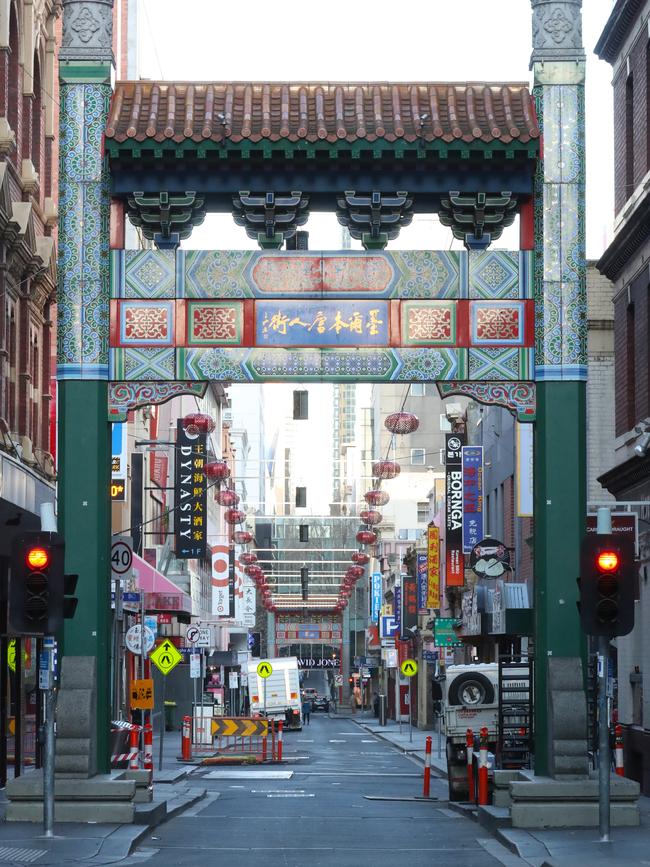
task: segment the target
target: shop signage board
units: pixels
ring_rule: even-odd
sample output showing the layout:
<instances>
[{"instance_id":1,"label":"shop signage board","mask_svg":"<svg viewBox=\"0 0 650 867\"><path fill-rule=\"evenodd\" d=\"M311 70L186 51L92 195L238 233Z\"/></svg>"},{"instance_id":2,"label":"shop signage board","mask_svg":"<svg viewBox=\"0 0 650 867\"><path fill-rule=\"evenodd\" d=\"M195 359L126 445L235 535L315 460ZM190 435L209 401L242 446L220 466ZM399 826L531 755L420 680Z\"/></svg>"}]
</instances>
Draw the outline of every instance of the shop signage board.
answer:
<instances>
[{"instance_id":1,"label":"shop signage board","mask_svg":"<svg viewBox=\"0 0 650 867\"><path fill-rule=\"evenodd\" d=\"M206 557L207 507L207 485L204 469L206 461L206 434L189 435L184 429L182 419L178 419L177 427L175 477L175 509L174 516L175 554L178 559L202 559Z\"/></svg>"},{"instance_id":2,"label":"shop signage board","mask_svg":"<svg viewBox=\"0 0 650 867\"><path fill-rule=\"evenodd\" d=\"M484 532L483 491L483 446L463 446L462 451L463 505L463 553L469 553L476 544L483 538Z\"/></svg>"},{"instance_id":3,"label":"shop signage board","mask_svg":"<svg viewBox=\"0 0 650 867\"><path fill-rule=\"evenodd\" d=\"M459 622L454 618L437 618L434 623L434 645L437 647L458 647L463 646L463 642L459 638L454 628Z\"/></svg>"},{"instance_id":4,"label":"shop signage board","mask_svg":"<svg viewBox=\"0 0 650 867\"><path fill-rule=\"evenodd\" d=\"M411 575L403 574L401 577L401 597L400 638L404 640L411 638L413 633L410 630L417 626L418 608L417 583L416 577Z\"/></svg>"},{"instance_id":5,"label":"shop signage board","mask_svg":"<svg viewBox=\"0 0 650 867\"><path fill-rule=\"evenodd\" d=\"M440 607L440 532L437 526L430 524L427 529L427 571L428 575L427 582L427 609L436 609Z\"/></svg>"},{"instance_id":6,"label":"shop signage board","mask_svg":"<svg viewBox=\"0 0 650 867\"><path fill-rule=\"evenodd\" d=\"M428 593L428 558L426 553L417 553L417 601L418 613L426 613L427 609Z\"/></svg>"},{"instance_id":7,"label":"shop signage board","mask_svg":"<svg viewBox=\"0 0 650 867\"><path fill-rule=\"evenodd\" d=\"M466 440L465 434L454 433L445 435L445 505L446 527L445 539L446 545L446 586L463 586L464 581L463 534L463 497L462 448L465 444Z\"/></svg>"},{"instance_id":8,"label":"shop signage board","mask_svg":"<svg viewBox=\"0 0 650 867\"><path fill-rule=\"evenodd\" d=\"M382 577L381 572L374 572L371 576L371 588L370 599L371 605L370 616L371 622L376 623L377 624L382 602Z\"/></svg>"},{"instance_id":9,"label":"shop signage board","mask_svg":"<svg viewBox=\"0 0 650 867\"><path fill-rule=\"evenodd\" d=\"M140 624L136 624L128 629L125 636L125 642L128 650L132 653L138 655L142 653L141 640L141 628ZM155 635L146 625L144 628L144 644L145 653L149 652L153 646L155 641Z\"/></svg>"},{"instance_id":10,"label":"shop signage board","mask_svg":"<svg viewBox=\"0 0 650 867\"><path fill-rule=\"evenodd\" d=\"M154 687L152 679L131 680L129 693L130 695L130 703L131 709L150 710L154 710Z\"/></svg>"}]
</instances>

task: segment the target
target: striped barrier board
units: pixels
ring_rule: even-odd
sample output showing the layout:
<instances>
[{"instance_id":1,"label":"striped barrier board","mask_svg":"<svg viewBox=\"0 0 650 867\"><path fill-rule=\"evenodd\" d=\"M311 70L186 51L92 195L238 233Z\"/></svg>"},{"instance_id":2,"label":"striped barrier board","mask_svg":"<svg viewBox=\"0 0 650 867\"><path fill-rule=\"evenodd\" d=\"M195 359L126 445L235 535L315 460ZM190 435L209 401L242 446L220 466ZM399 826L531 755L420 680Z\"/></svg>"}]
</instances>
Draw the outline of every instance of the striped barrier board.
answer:
<instances>
[{"instance_id":1,"label":"striped barrier board","mask_svg":"<svg viewBox=\"0 0 650 867\"><path fill-rule=\"evenodd\" d=\"M138 751L126 753L119 754L115 754L111 756L111 763L130 761L130 760L138 757Z\"/></svg>"},{"instance_id":2,"label":"striped barrier board","mask_svg":"<svg viewBox=\"0 0 650 867\"><path fill-rule=\"evenodd\" d=\"M252 736L266 736L268 733L268 720L257 718L226 718L222 717L212 719L212 735L224 737L235 736L251 737Z\"/></svg>"}]
</instances>

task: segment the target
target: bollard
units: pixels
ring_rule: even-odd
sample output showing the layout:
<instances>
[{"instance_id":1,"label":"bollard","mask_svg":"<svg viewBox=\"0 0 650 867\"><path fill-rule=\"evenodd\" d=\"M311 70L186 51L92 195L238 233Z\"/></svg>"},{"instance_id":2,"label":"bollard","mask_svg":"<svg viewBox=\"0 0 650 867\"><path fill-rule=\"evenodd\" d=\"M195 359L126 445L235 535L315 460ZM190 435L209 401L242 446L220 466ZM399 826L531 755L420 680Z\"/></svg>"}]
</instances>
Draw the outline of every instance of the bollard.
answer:
<instances>
[{"instance_id":1,"label":"bollard","mask_svg":"<svg viewBox=\"0 0 650 867\"><path fill-rule=\"evenodd\" d=\"M191 717L187 715L183 717L182 728L182 738L181 742L182 750L182 757L183 761L191 761Z\"/></svg>"},{"instance_id":2,"label":"bollard","mask_svg":"<svg viewBox=\"0 0 650 867\"><path fill-rule=\"evenodd\" d=\"M278 737L277 758L280 763L282 761L283 745L283 722L282 720L278 722Z\"/></svg>"},{"instance_id":3,"label":"bollard","mask_svg":"<svg viewBox=\"0 0 650 867\"><path fill-rule=\"evenodd\" d=\"M479 758L478 781L478 805L488 805L488 731L487 727L480 728L480 745Z\"/></svg>"},{"instance_id":4,"label":"bollard","mask_svg":"<svg viewBox=\"0 0 650 867\"><path fill-rule=\"evenodd\" d=\"M151 724L147 723L144 727L144 733L143 766L145 770L153 770L153 730Z\"/></svg>"},{"instance_id":5,"label":"bollard","mask_svg":"<svg viewBox=\"0 0 650 867\"><path fill-rule=\"evenodd\" d=\"M267 749L268 727L267 730L267 734L264 734L262 738L262 760L263 762L267 760ZM268 725L271 726L273 723L269 719Z\"/></svg>"},{"instance_id":6,"label":"bollard","mask_svg":"<svg viewBox=\"0 0 650 867\"><path fill-rule=\"evenodd\" d=\"M139 732L137 727L133 727L130 731L130 753L131 757L129 763L129 770L139 770Z\"/></svg>"},{"instance_id":7,"label":"bollard","mask_svg":"<svg viewBox=\"0 0 650 867\"><path fill-rule=\"evenodd\" d=\"M473 803L476 799L476 795L473 764L474 744L474 737L473 730L468 727L466 734L467 773L468 791L468 800Z\"/></svg>"},{"instance_id":8,"label":"bollard","mask_svg":"<svg viewBox=\"0 0 650 867\"><path fill-rule=\"evenodd\" d=\"M430 798L431 759L432 743L432 738L427 735L425 743L425 760L423 786L423 797Z\"/></svg>"},{"instance_id":9,"label":"bollard","mask_svg":"<svg viewBox=\"0 0 650 867\"><path fill-rule=\"evenodd\" d=\"M617 724L615 727L615 773L620 776L625 776L624 765L623 737L621 724Z\"/></svg>"}]
</instances>

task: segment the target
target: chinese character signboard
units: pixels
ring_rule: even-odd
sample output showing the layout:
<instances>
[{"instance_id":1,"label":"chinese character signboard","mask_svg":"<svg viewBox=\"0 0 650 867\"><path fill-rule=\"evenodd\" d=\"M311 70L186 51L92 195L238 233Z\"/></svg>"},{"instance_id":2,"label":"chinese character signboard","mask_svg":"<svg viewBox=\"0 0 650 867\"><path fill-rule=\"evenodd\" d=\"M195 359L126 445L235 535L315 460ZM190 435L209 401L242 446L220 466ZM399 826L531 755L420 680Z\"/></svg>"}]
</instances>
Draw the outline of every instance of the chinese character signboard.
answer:
<instances>
[{"instance_id":1,"label":"chinese character signboard","mask_svg":"<svg viewBox=\"0 0 650 867\"><path fill-rule=\"evenodd\" d=\"M402 574L401 581L400 632L400 639L405 640L412 637L412 629L417 626L418 604L417 584L414 576L407 574Z\"/></svg>"},{"instance_id":2,"label":"chinese character signboard","mask_svg":"<svg viewBox=\"0 0 650 867\"><path fill-rule=\"evenodd\" d=\"M390 345L388 301L343 301L331 302L302 300L256 301L256 342L258 346L386 346Z\"/></svg>"},{"instance_id":3,"label":"chinese character signboard","mask_svg":"<svg viewBox=\"0 0 650 867\"><path fill-rule=\"evenodd\" d=\"M430 524L427 530L427 569L428 573L427 592L427 609L436 609L440 607L440 532L437 526Z\"/></svg>"},{"instance_id":4,"label":"chinese character signboard","mask_svg":"<svg viewBox=\"0 0 650 867\"><path fill-rule=\"evenodd\" d=\"M446 468L446 531L445 535L446 549L446 586L464 586L464 564L462 538L463 497L462 462L462 448L465 443L465 434L446 434L445 462Z\"/></svg>"},{"instance_id":5,"label":"chinese character signboard","mask_svg":"<svg viewBox=\"0 0 650 867\"><path fill-rule=\"evenodd\" d=\"M483 537L483 446L463 446L462 451L463 500L463 553L469 553L472 549Z\"/></svg>"},{"instance_id":6,"label":"chinese character signboard","mask_svg":"<svg viewBox=\"0 0 650 867\"><path fill-rule=\"evenodd\" d=\"M401 610L402 606L401 593L401 577L400 580L396 579L394 587L393 610L393 614L395 621L399 627L401 620Z\"/></svg>"},{"instance_id":7,"label":"chinese character signboard","mask_svg":"<svg viewBox=\"0 0 650 867\"><path fill-rule=\"evenodd\" d=\"M207 489L204 468L206 460L206 434L200 434L193 436L187 434L183 427L182 420L178 419L177 431L175 469L175 556L180 559L196 558L201 559L206 557L207 508Z\"/></svg>"},{"instance_id":8,"label":"chinese character signboard","mask_svg":"<svg viewBox=\"0 0 650 867\"><path fill-rule=\"evenodd\" d=\"M417 553L417 605L419 613L426 613L428 598L428 586L427 553Z\"/></svg>"},{"instance_id":9,"label":"chinese character signboard","mask_svg":"<svg viewBox=\"0 0 650 867\"><path fill-rule=\"evenodd\" d=\"M111 483L110 494L111 500L120 501L125 501L127 497L126 484L127 486L127 425L123 423L114 423L112 426L112 450L111 473Z\"/></svg>"},{"instance_id":10,"label":"chinese character signboard","mask_svg":"<svg viewBox=\"0 0 650 867\"><path fill-rule=\"evenodd\" d=\"M371 604L370 617L371 622L377 623L378 621L382 603L382 576L380 572L374 572L371 577L371 587L370 600Z\"/></svg>"}]
</instances>

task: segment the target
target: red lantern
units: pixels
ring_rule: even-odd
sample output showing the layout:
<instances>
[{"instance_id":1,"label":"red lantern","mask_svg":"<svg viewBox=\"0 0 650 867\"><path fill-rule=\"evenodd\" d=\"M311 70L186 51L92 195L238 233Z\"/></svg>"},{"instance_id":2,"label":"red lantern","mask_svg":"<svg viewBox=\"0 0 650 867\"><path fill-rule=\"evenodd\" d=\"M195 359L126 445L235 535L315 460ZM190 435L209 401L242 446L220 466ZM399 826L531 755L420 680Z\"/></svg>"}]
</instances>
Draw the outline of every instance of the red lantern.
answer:
<instances>
[{"instance_id":1,"label":"red lantern","mask_svg":"<svg viewBox=\"0 0 650 867\"><path fill-rule=\"evenodd\" d=\"M361 544L366 545L370 545L374 544L377 540L377 534L370 530L360 530L356 535L356 540Z\"/></svg>"},{"instance_id":2,"label":"red lantern","mask_svg":"<svg viewBox=\"0 0 650 867\"><path fill-rule=\"evenodd\" d=\"M376 525L382 522L382 515L379 511L375 510L362 510L360 513L360 518L363 523L367 525Z\"/></svg>"},{"instance_id":3,"label":"red lantern","mask_svg":"<svg viewBox=\"0 0 650 867\"><path fill-rule=\"evenodd\" d=\"M263 576L263 572L261 568L253 563L251 563L244 568L244 573L248 576L255 579L259 580Z\"/></svg>"},{"instance_id":4,"label":"red lantern","mask_svg":"<svg viewBox=\"0 0 650 867\"><path fill-rule=\"evenodd\" d=\"M243 552L239 558L240 562L247 566L257 563L257 555L253 552Z\"/></svg>"},{"instance_id":5,"label":"red lantern","mask_svg":"<svg viewBox=\"0 0 650 867\"><path fill-rule=\"evenodd\" d=\"M365 572L364 567L357 565L358 566L353 566L348 569L347 572L352 578L358 579L364 576Z\"/></svg>"},{"instance_id":6,"label":"red lantern","mask_svg":"<svg viewBox=\"0 0 650 867\"><path fill-rule=\"evenodd\" d=\"M382 461L377 461L372 464L372 469L373 475L379 479L393 479L399 475L401 468L397 462L393 461L384 460Z\"/></svg>"},{"instance_id":7,"label":"red lantern","mask_svg":"<svg viewBox=\"0 0 650 867\"><path fill-rule=\"evenodd\" d=\"M243 511L235 509L227 509L224 514L224 519L229 525L233 525L242 523L246 520L246 515Z\"/></svg>"},{"instance_id":8,"label":"red lantern","mask_svg":"<svg viewBox=\"0 0 650 867\"><path fill-rule=\"evenodd\" d=\"M221 506L230 507L236 506L240 502L240 497L234 490L228 489L218 490L215 496L215 499Z\"/></svg>"},{"instance_id":9,"label":"red lantern","mask_svg":"<svg viewBox=\"0 0 650 867\"><path fill-rule=\"evenodd\" d=\"M233 533L233 539L236 544L242 545L251 543L253 541L253 537L252 532L239 530Z\"/></svg>"},{"instance_id":10,"label":"red lantern","mask_svg":"<svg viewBox=\"0 0 650 867\"><path fill-rule=\"evenodd\" d=\"M357 551L352 554L351 558L354 563L358 565L363 565L368 564L370 560L370 556L363 552Z\"/></svg>"},{"instance_id":11,"label":"red lantern","mask_svg":"<svg viewBox=\"0 0 650 867\"><path fill-rule=\"evenodd\" d=\"M364 498L369 505L374 507L386 505L390 501L390 496L388 492L378 489L374 489L367 492L364 496Z\"/></svg>"},{"instance_id":12,"label":"red lantern","mask_svg":"<svg viewBox=\"0 0 650 867\"><path fill-rule=\"evenodd\" d=\"M417 416L412 413L406 412L397 412L391 414L386 418L384 423L386 428L394 434L409 434L415 432L419 426L419 420Z\"/></svg>"},{"instance_id":13,"label":"red lantern","mask_svg":"<svg viewBox=\"0 0 650 867\"><path fill-rule=\"evenodd\" d=\"M208 434L215 430L215 420L210 416L199 412L186 415L182 420L182 425L185 432L190 436L196 436L200 434Z\"/></svg>"},{"instance_id":14,"label":"red lantern","mask_svg":"<svg viewBox=\"0 0 650 867\"><path fill-rule=\"evenodd\" d=\"M230 477L231 471L226 462L221 460L205 463L204 472L207 478L213 479L221 481Z\"/></svg>"}]
</instances>

